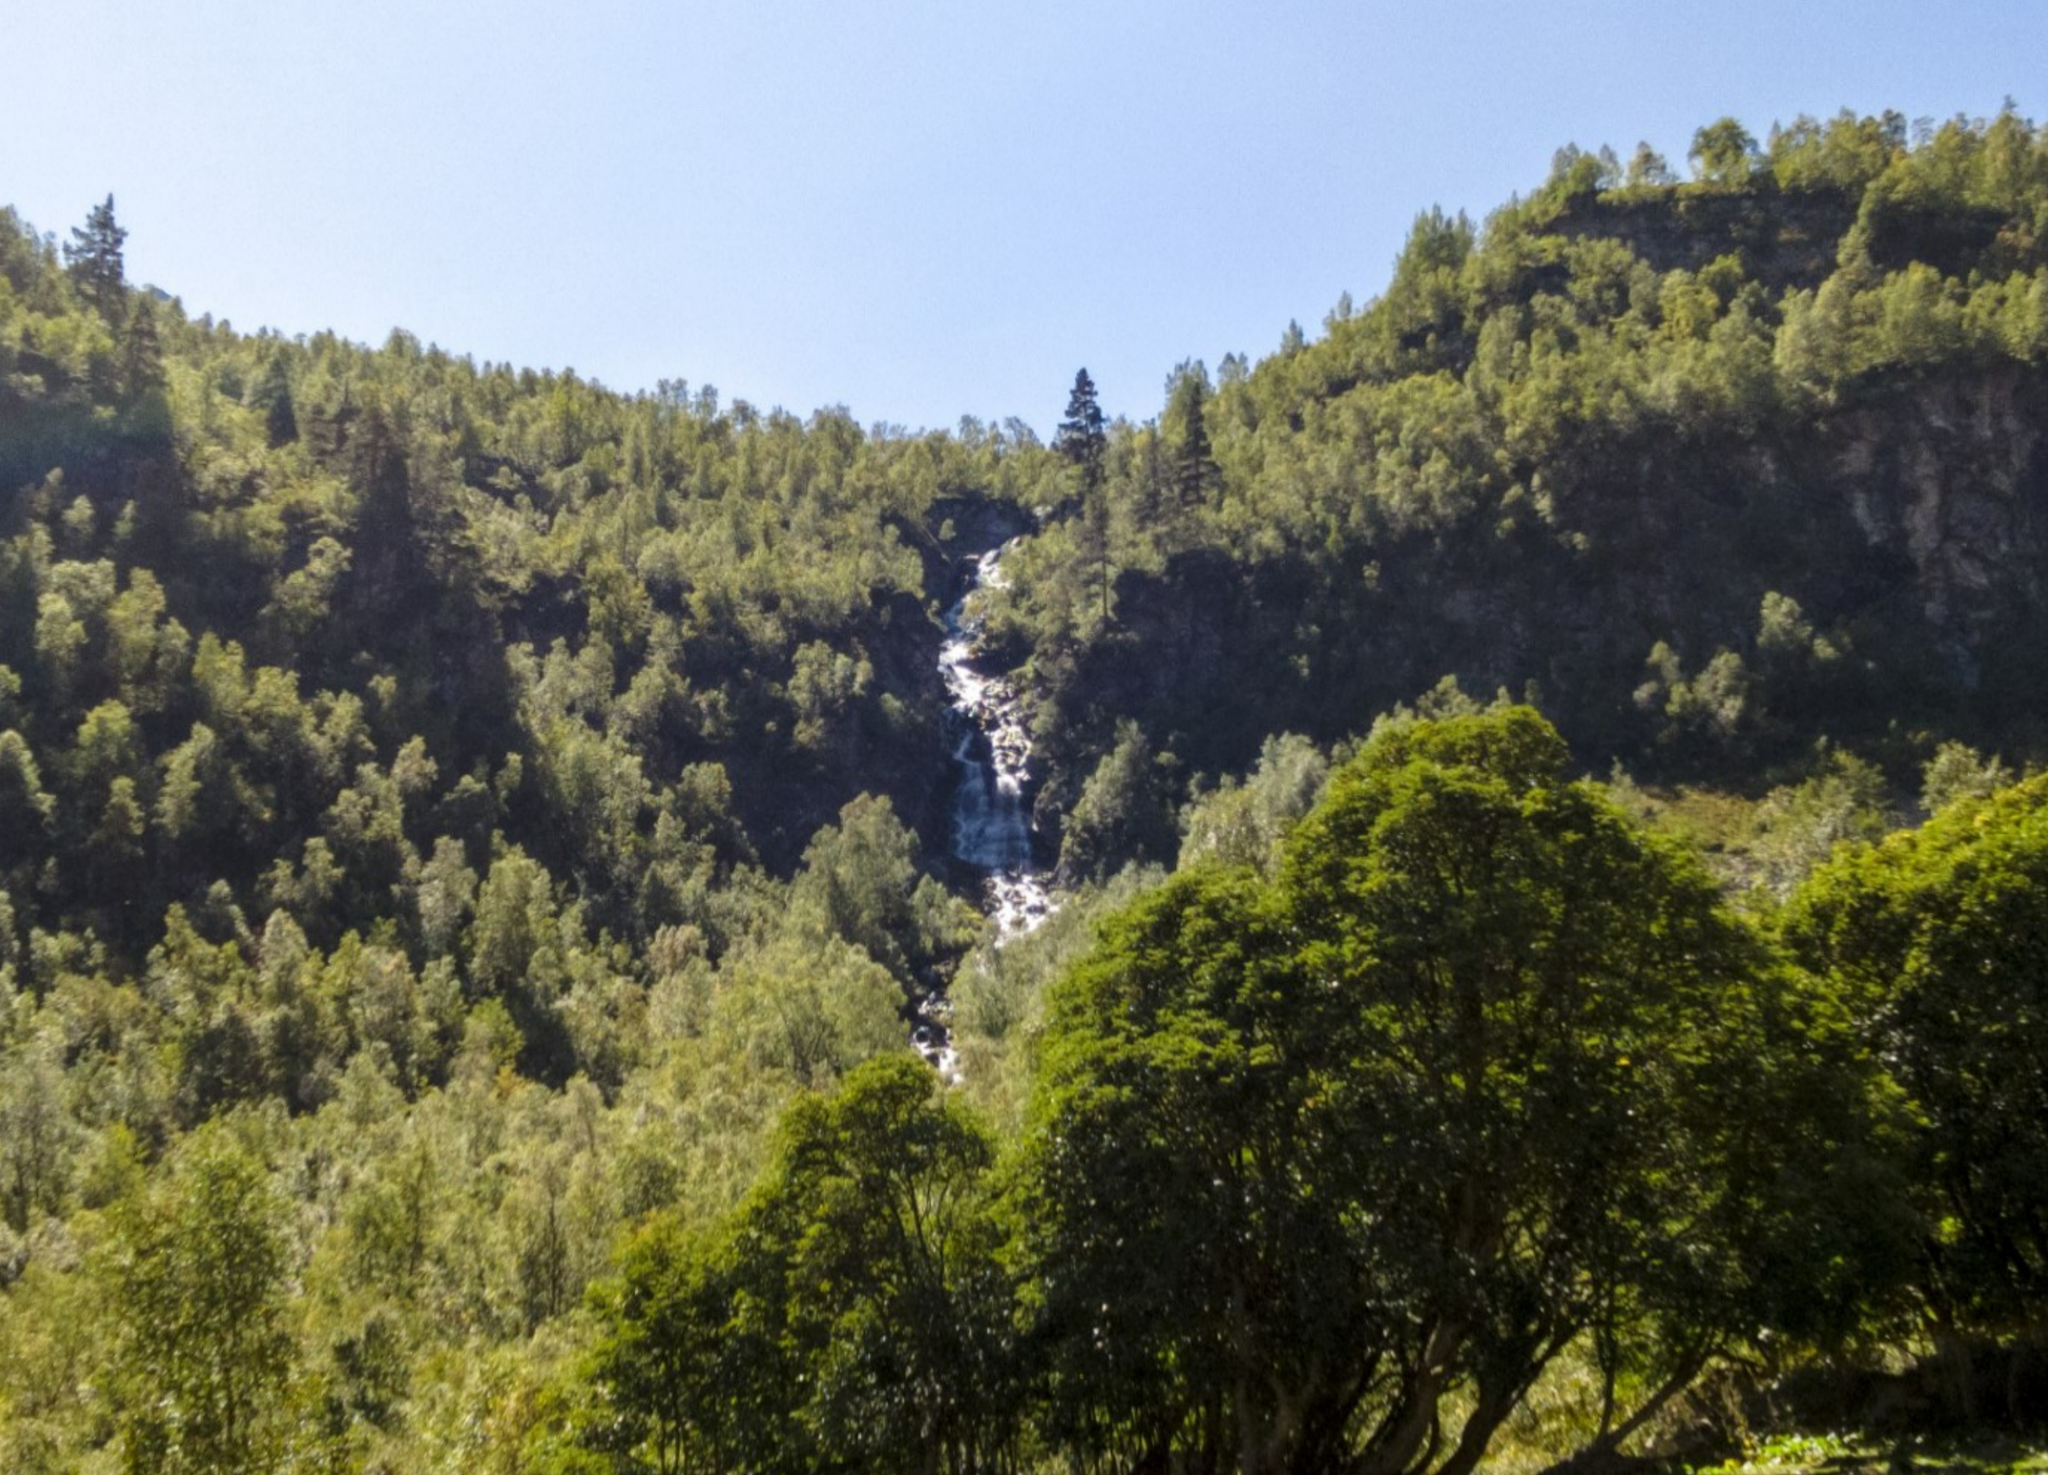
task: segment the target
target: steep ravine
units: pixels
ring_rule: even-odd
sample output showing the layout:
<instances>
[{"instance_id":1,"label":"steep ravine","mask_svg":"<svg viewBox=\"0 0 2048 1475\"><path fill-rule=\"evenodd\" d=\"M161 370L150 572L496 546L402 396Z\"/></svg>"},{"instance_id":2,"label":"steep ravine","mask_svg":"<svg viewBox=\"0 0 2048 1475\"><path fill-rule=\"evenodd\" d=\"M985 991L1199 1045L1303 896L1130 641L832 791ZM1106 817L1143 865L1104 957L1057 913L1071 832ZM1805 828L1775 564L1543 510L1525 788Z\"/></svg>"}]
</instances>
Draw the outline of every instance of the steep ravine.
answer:
<instances>
[{"instance_id":1,"label":"steep ravine","mask_svg":"<svg viewBox=\"0 0 2048 1475\"><path fill-rule=\"evenodd\" d=\"M982 590L1001 587L1003 554L1016 544L1014 540L975 556L963 589L947 610L939 664L950 702L944 726L947 753L954 767L949 846L950 860L980 882L983 908L997 926L997 945L1040 924L1055 905L1045 877L1036 864L1030 817L1032 744L1016 689L1008 677L978 670L980 618L975 605ZM944 995L933 995L921 1002L914 1043L949 1077L956 1072Z\"/></svg>"}]
</instances>

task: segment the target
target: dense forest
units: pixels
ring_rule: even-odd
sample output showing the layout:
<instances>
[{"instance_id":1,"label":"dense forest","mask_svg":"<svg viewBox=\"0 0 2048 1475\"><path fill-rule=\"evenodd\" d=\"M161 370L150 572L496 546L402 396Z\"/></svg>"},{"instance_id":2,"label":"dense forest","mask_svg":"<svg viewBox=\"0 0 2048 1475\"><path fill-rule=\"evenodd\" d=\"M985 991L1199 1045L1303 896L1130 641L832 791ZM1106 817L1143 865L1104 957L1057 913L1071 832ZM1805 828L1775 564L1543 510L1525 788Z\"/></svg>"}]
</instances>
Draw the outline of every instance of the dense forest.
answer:
<instances>
[{"instance_id":1,"label":"dense forest","mask_svg":"<svg viewBox=\"0 0 2048 1475\"><path fill-rule=\"evenodd\" d=\"M1890 1438L2048 1419L2048 776L2048 348L2048 135L2010 110L1932 127L1890 115L1699 130L1684 181L1654 151L1561 150L1548 180L1484 220L1422 214L1383 293L1261 359L1174 367L1154 420L1105 423L1084 370L1050 444L1019 420L918 434L825 408L803 419L669 381L638 395L420 345L241 332L129 278L113 199L60 240L0 211L0 1470L28 1472L1347 1472L1614 1471L1640 1458L1711 1463L1776 1428L1864 1428ZM976 592L979 663L1015 689L1033 736L1035 842L1062 904L1036 931L998 937L972 869L948 858L943 619L975 556L1007 543L1002 580ZM909 1045L915 1007L941 999L958 1064L936 1072Z\"/></svg>"}]
</instances>

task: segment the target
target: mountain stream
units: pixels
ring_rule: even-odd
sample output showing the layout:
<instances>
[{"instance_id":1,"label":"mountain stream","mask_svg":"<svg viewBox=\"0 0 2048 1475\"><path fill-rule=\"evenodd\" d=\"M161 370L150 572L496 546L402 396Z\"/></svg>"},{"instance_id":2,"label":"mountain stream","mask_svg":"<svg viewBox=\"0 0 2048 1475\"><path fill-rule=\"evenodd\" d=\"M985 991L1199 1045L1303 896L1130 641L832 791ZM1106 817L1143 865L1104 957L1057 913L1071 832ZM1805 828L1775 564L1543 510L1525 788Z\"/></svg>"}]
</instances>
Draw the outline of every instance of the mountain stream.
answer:
<instances>
[{"instance_id":1,"label":"mountain stream","mask_svg":"<svg viewBox=\"0 0 2048 1475\"><path fill-rule=\"evenodd\" d=\"M950 700L944 731L951 759L958 769L951 821L951 855L958 864L981 877L984 911L996 922L996 946L1035 928L1054 909L1049 887L1034 865L1030 822L1026 802L1032 746L1017 691L1009 680L976 670L981 619L974 606L981 590L1003 587L1002 558L1016 544L1015 540L979 556L962 597L947 611L939 665ZM923 1002L913 1040L949 1079L958 1074L942 996Z\"/></svg>"}]
</instances>

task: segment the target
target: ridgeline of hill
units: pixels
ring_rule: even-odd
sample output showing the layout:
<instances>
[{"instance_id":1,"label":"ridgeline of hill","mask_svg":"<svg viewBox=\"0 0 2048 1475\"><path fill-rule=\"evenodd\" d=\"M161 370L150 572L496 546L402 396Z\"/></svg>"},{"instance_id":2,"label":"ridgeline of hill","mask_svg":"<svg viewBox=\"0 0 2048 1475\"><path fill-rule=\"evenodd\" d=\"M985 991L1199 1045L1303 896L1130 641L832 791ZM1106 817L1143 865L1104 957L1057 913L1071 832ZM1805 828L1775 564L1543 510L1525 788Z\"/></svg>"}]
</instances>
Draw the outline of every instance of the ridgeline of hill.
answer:
<instances>
[{"instance_id":1,"label":"ridgeline of hill","mask_svg":"<svg viewBox=\"0 0 2048 1475\"><path fill-rule=\"evenodd\" d=\"M672 383L643 395L421 347L241 333L128 282L111 199L62 245L0 211L0 1468L11 1470L1333 1470L1416 1475L1721 1448L1775 1408L1895 1430L2041 1416L2048 1257L2048 789L2009 782L2048 742L2048 136L2010 112L1909 135L1896 116L1700 130L1685 183L1656 155L1560 152L1550 180L1484 222L1423 214L1382 296L1260 360L1175 368L1155 421L1101 425L1084 372L1051 447L1016 422L915 435L824 409L803 420ZM1041 753L1037 837L1068 893L1053 921L998 951L944 845L941 618L966 556L1027 527L982 606L984 662L1013 674ZM905 998L950 983L964 1083L944 1090L906 1048Z\"/></svg>"}]
</instances>

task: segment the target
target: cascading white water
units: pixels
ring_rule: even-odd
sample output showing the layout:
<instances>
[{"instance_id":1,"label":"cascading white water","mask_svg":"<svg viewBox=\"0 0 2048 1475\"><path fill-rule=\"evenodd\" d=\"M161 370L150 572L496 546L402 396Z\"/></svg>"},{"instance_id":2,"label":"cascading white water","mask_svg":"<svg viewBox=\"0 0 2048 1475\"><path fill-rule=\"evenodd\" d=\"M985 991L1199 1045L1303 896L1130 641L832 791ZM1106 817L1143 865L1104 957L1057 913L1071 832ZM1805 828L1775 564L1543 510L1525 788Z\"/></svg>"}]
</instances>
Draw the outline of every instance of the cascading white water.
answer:
<instances>
[{"instance_id":1,"label":"cascading white water","mask_svg":"<svg viewBox=\"0 0 2048 1475\"><path fill-rule=\"evenodd\" d=\"M977 592L1002 586L1001 558L1011 544L981 555L970 587L947 614L940 665L952 702L947 726L953 761L960 767L952 820L953 857L985 874L985 908L997 923L998 942L1035 927L1051 910L1050 892L1032 865L1029 819L1023 804L1032 747L1014 687L1005 678L984 676L973 668L981 622L970 608Z\"/></svg>"},{"instance_id":2,"label":"cascading white water","mask_svg":"<svg viewBox=\"0 0 2048 1475\"><path fill-rule=\"evenodd\" d=\"M1035 928L1053 909L1049 888L1033 866L1029 818L1024 803L1032 747L1014 686L1003 678L983 675L973 668L982 621L971 607L978 591L1002 587L1001 557L1014 542L980 556L967 590L946 614L939 666L951 700L945 730L951 758L958 768L951 825L951 853L957 861L983 875L984 909L997 924L996 946ZM943 997L922 1001L914 1042L949 1080L959 1077Z\"/></svg>"}]
</instances>

